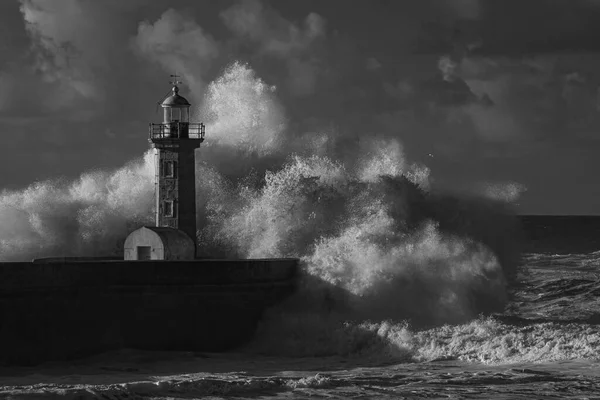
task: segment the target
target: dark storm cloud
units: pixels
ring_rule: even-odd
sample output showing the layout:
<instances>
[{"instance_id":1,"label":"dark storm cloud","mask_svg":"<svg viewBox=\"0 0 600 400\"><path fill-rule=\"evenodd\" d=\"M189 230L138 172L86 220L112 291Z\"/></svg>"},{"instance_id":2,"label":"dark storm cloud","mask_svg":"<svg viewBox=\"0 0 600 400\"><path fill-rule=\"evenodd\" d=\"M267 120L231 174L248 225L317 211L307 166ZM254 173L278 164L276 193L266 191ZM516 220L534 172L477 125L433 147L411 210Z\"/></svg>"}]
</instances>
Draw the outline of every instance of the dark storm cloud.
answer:
<instances>
[{"instance_id":1,"label":"dark storm cloud","mask_svg":"<svg viewBox=\"0 0 600 400\"><path fill-rule=\"evenodd\" d=\"M420 83L416 92L423 98L425 102L432 102L439 106L460 106L478 102L480 100L471 90L465 81L459 78L450 80L442 79L441 75Z\"/></svg>"},{"instance_id":2,"label":"dark storm cloud","mask_svg":"<svg viewBox=\"0 0 600 400\"><path fill-rule=\"evenodd\" d=\"M600 3L593 0L571 0L567 1L536 0L518 2L506 1L485 1L481 27L482 45L477 51L483 54L507 54L512 55L542 53L595 52L600 50L600 43L597 39L600 35Z\"/></svg>"},{"instance_id":3,"label":"dark storm cloud","mask_svg":"<svg viewBox=\"0 0 600 400\"><path fill-rule=\"evenodd\" d=\"M538 54L578 52L594 52L600 50L600 43L597 39L600 35L600 2L593 0L571 0L567 1L545 0L510 1L476 0L463 5L464 8L477 7L477 11L470 14L460 7L460 0L454 8L445 7L448 13L443 17L424 19L415 49L418 52L454 52L458 48L470 48L472 54L491 56L503 55L510 56L520 56ZM434 2L440 5L445 2Z\"/></svg>"},{"instance_id":4,"label":"dark storm cloud","mask_svg":"<svg viewBox=\"0 0 600 400\"><path fill-rule=\"evenodd\" d=\"M433 13L429 18L423 17L418 36L414 43L417 52L440 56L438 66L443 75L464 83L481 103L465 101L461 107L459 92L446 91L446 104L457 103L460 112L452 111L456 119L467 118L481 139L495 142L502 140L514 143L520 149L528 149L532 153L544 143L569 143L576 139L594 140L592 133L600 128L597 91L600 81L595 54L600 50L600 2L594 0L556 1L549 0L511 1L476 0L465 2L447 2L433 1L438 10L445 9L446 14ZM439 94L445 93L440 86Z\"/></svg>"},{"instance_id":5,"label":"dark storm cloud","mask_svg":"<svg viewBox=\"0 0 600 400\"><path fill-rule=\"evenodd\" d=\"M211 65L219 55L219 44L213 37L202 29L195 20L173 9L168 9L155 21L144 21L139 24L137 34L132 41L132 48L143 58L148 59L160 65L166 73L181 75L190 88L192 96L197 100L201 99L205 88L205 80Z\"/></svg>"},{"instance_id":6,"label":"dark storm cloud","mask_svg":"<svg viewBox=\"0 0 600 400\"><path fill-rule=\"evenodd\" d=\"M258 54L270 56L285 62L288 71L287 86L291 93L298 96L307 96L314 93L320 68L318 57L313 52L315 42L325 36L325 19L316 13L309 13L301 24L294 23L285 18L267 2L263 2L256 0L241 0L222 12L221 17L226 26L242 41L248 41L256 45Z\"/></svg>"},{"instance_id":7,"label":"dark storm cloud","mask_svg":"<svg viewBox=\"0 0 600 400\"><path fill-rule=\"evenodd\" d=\"M123 92L121 82L125 81L128 69L137 67L123 37L127 34L126 21L119 10L127 10L139 1L128 2L128 6L121 8L115 0L101 2L65 0L58 2L49 2L37 0L21 0L13 6L15 11L20 13L22 19L20 29L14 29L17 39L22 33L28 40L19 50L14 52L2 68L2 89L11 100L10 109L4 110L12 115L26 113L33 119L52 115L62 122L91 120L111 113L117 91ZM128 93L119 93L122 99ZM88 133L89 129L79 133Z\"/></svg>"}]
</instances>

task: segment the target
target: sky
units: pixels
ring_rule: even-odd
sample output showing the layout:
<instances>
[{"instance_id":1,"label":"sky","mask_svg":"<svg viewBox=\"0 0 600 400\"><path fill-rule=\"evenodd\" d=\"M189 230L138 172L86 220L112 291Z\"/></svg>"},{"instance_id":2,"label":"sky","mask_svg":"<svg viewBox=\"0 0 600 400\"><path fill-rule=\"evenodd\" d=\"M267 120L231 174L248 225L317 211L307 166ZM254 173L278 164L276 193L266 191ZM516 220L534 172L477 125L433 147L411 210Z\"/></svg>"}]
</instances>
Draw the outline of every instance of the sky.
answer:
<instances>
[{"instance_id":1,"label":"sky","mask_svg":"<svg viewBox=\"0 0 600 400\"><path fill-rule=\"evenodd\" d=\"M116 168L147 150L147 123L161 121L155 105L169 91L169 74L178 73L184 82L182 93L194 104L201 104L208 84L219 76L234 61L246 62L266 84L274 85L292 136L325 130L339 137L338 147L353 146L364 137L399 138L409 161L426 164L437 187L457 192L478 190L497 191L515 197L519 214L600 214L600 157L596 156L600 148L600 0L543 0L513 1L481 0L222 0L8 0L0 2L0 134L2 152L0 159L0 189L20 189L34 182L59 177L73 178L88 170Z\"/></svg>"}]
</instances>

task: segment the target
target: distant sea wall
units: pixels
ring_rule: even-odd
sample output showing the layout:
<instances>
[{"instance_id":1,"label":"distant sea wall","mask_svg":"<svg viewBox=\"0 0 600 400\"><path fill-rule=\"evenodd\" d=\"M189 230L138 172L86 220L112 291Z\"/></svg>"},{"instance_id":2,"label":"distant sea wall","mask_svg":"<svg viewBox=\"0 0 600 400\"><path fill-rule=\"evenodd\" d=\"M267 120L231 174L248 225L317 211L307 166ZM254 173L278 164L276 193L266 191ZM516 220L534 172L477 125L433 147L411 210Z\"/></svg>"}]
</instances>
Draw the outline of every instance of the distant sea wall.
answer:
<instances>
[{"instance_id":1,"label":"distant sea wall","mask_svg":"<svg viewBox=\"0 0 600 400\"><path fill-rule=\"evenodd\" d=\"M34 364L49 360L61 360L80 357L118 348L132 348L156 350L222 351L234 348L250 340L264 310L294 292L298 268L298 259L162 261L59 260L55 259L47 262L15 263L0 263L0 362L7 364Z\"/></svg>"}]
</instances>

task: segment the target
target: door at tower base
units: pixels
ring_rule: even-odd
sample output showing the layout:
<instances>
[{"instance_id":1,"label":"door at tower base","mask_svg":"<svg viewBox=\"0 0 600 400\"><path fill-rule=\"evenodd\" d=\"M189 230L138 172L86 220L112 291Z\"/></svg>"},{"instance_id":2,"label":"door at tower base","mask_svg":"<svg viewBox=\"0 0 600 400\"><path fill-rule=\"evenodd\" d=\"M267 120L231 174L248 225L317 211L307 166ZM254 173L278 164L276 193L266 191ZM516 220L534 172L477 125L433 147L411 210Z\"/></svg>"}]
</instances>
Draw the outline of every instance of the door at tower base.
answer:
<instances>
[{"instance_id":1,"label":"door at tower base","mask_svg":"<svg viewBox=\"0 0 600 400\"><path fill-rule=\"evenodd\" d=\"M130 233L125 241L124 248L124 260L193 260L195 257L195 245L193 240L183 231L174 228L145 226Z\"/></svg>"}]
</instances>

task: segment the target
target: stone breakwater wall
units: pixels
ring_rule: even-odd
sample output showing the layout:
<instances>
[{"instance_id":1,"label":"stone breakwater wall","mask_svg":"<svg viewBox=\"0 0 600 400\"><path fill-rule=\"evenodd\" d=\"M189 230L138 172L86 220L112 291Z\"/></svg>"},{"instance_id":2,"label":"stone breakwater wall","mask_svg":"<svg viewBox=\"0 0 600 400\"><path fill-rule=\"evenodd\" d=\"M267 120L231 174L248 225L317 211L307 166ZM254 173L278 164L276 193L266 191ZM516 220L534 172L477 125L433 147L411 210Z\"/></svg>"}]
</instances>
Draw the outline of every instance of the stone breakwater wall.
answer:
<instances>
[{"instance_id":1,"label":"stone breakwater wall","mask_svg":"<svg viewBox=\"0 0 600 400\"><path fill-rule=\"evenodd\" d=\"M0 263L0 362L7 364L34 364L49 360L62 360L81 357L119 348L132 348L152 350L179 350L217 352L232 349L250 340L265 309L281 301L294 291L298 272L298 259L229 260L161 261L111 261L105 260L75 261L57 259L44 262L18 263Z\"/></svg>"}]
</instances>

